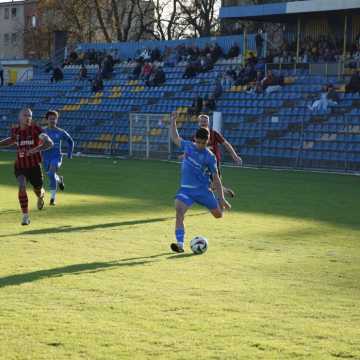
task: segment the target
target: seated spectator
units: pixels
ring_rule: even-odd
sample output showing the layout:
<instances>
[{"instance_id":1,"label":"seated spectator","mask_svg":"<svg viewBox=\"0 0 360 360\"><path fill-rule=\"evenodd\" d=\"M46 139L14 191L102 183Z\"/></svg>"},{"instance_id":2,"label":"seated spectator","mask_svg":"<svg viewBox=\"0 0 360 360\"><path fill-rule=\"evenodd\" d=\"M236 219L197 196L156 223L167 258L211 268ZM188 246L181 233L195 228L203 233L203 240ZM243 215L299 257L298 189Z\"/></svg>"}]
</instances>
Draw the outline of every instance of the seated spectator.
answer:
<instances>
[{"instance_id":1,"label":"seated spectator","mask_svg":"<svg viewBox=\"0 0 360 360\"><path fill-rule=\"evenodd\" d=\"M236 85L245 85L256 80L257 73L252 64L248 63L245 68L240 71L237 77L236 81Z\"/></svg>"},{"instance_id":2,"label":"seated spectator","mask_svg":"<svg viewBox=\"0 0 360 360\"><path fill-rule=\"evenodd\" d=\"M213 94L214 99L216 99L220 98L223 92L222 82L221 81L221 77L216 78L215 87Z\"/></svg>"},{"instance_id":3,"label":"seated spectator","mask_svg":"<svg viewBox=\"0 0 360 360\"><path fill-rule=\"evenodd\" d=\"M138 80L142 72L143 63L142 65L141 61L137 61L135 66L132 72L132 75L130 76L130 80Z\"/></svg>"},{"instance_id":4,"label":"seated spectator","mask_svg":"<svg viewBox=\"0 0 360 360\"><path fill-rule=\"evenodd\" d=\"M194 99L192 105L189 109L188 111L189 115L198 115L202 112L203 106L203 98L199 96Z\"/></svg>"},{"instance_id":5,"label":"seated spectator","mask_svg":"<svg viewBox=\"0 0 360 360\"><path fill-rule=\"evenodd\" d=\"M63 80L64 78L64 76L62 70L61 71L60 67L56 67L53 71L52 77L51 78L51 82L58 82Z\"/></svg>"},{"instance_id":6,"label":"seated spectator","mask_svg":"<svg viewBox=\"0 0 360 360\"><path fill-rule=\"evenodd\" d=\"M162 59L161 53L159 49L157 48L156 48L152 50L151 55L151 62L159 61L159 63Z\"/></svg>"},{"instance_id":7,"label":"seated spectator","mask_svg":"<svg viewBox=\"0 0 360 360\"><path fill-rule=\"evenodd\" d=\"M87 68L83 65L82 65L79 72L79 80L83 80L87 79Z\"/></svg>"},{"instance_id":8,"label":"seated spectator","mask_svg":"<svg viewBox=\"0 0 360 360\"><path fill-rule=\"evenodd\" d=\"M72 51L69 56L70 63L72 64L76 64L77 58L78 60L78 55L76 51Z\"/></svg>"},{"instance_id":9,"label":"seated spectator","mask_svg":"<svg viewBox=\"0 0 360 360\"><path fill-rule=\"evenodd\" d=\"M352 75L350 80L348 84L346 86L345 91L348 93L359 93L360 91L360 71L358 71Z\"/></svg>"},{"instance_id":10,"label":"seated spectator","mask_svg":"<svg viewBox=\"0 0 360 360\"><path fill-rule=\"evenodd\" d=\"M205 72L209 71L213 69L213 62L210 54L206 54L208 55L202 57L200 60L200 72Z\"/></svg>"},{"instance_id":11,"label":"seated spectator","mask_svg":"<svg viewBox=\"0 0 360 360\"><path fill-rule=\"evenodd\" d=\"M148 81L149 80L153 70L153 66L149 61L145 61L145 63L142 69L141 76L141 77L144 81Z\"/></svg>"},{"instance_id":12,"label":"seated spectator","mask_svg":"<svg viewBox=\"0 0 360 360\"><path fill-rule=\"evenodd\" d=\"M212 96L211 96L207 99L205 99L204 103L204 107L203 111L206 112L212 112L216 110L216 101L214 97Z\"/></svg>"},{"instance_id":13,"label":"seated spectator","mask_svg":"<svg viewBox=\"0 0 360 360\"><path fill-rule=\"evenodd\" d=\"M199 67L198 62L194 61L195 62L189 62L186 67L183 75L183 79L189 79L194 78L197 74L199 70Z\"/></svg>"},{"instance_id":14,"label":"seated spectator","mask_svg":"<svg viewBox=\"0 0 360 360\"><path fill-rule=\"evenodd\" d=\"M92 92L98 92L103 90L104 88L103 79L102 81L101 77L96 77L92 82Z\"/></svg>"},{"instance_id":15,"label":"seated spectator","mask_svg":"<svg viewBox=\"0 0 360 360\"><path fill-rule=\"evenodd\" d=\"M267 74L261 82L262 89L268 94L281 90L281 84L282 86L284 80L283 77L279 78L275 77L272 72L272 70L268 70Z\"/></svg>"},{"instance_id":16,"label":"seated spectator","mask_svg":"<svg viewBox=\"0 0 360 360\"><path fill-rule=\"evenodd\" d=\"M328 91L327 87L324 87L323 90L322 94L320 95L320 99L316 100L311 106L308 106L309 110L311 111L322 112L326 112L328 111L328 107L332 105L337 105L337 102L334 101L329 99L328 96Z\"/></svg>"},{"instance_id":17,"label":"seated spectator","mask_svg":"<svg viewBox=\"0 0 360 360\"><path fill-rule=\"evenodd\" d=\"M107 56L105 59L101 68L102 78L107 79L111 79L113 71L113 61L111 56Z\"/></svg>"},{"instance_id":18,"label":"seated spectator","mask_svg":"<svg viewBox=\"0 0 360 360\"><path fill-rule=\"evenodd\" d=\"M254 85L248 85L246 89L246 93L251 94L261 94L263 91L263 89L261 85L261 82L256 82L256 84Z\"/></svg>"},{"instance_id":19,"label":"seated spectator","mask_svg":"<svg viewBox=\"0 0 360 360\"><path fill-rule=\"evenodd\" d=\"M329 100L333 100L331 101L338 103L339 101L339 96L335 89L336 88L332 85L334 84L329 84L328 87L328 96L327 96Z\"/></svg>"},{"instance_id":20,"label":"seated spectator","mask_svg":"<svg viewBox=\"0 0 360 360\"><path fill-rule=\"evenodd\" d=\"M238 57L240 53L240 47L235 43L229 50L229 51L226 57L228 59L230 59Z\"/></svg>"},{"instance_id":21,"label":"seated spectator","mask_svg":"<svg viewBox=\"0 0 360 360\"><path fill-rule=\"evenodd\" d=\"M146 81L146 85L151 87L156 86L160 86L164 84L166 80L166 76L164 71L161 66L157 68L154 68L150 77L148 81Z\"/></svg>"}]
</instances>

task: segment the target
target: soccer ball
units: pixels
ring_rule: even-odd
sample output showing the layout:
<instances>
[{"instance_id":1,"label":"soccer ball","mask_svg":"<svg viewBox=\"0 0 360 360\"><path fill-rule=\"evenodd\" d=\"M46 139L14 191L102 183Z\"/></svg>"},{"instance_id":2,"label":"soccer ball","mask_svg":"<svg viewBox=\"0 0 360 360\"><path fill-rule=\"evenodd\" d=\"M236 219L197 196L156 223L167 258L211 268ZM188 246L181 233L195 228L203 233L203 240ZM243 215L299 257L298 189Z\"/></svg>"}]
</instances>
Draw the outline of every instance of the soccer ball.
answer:
<instances>
[{"instance_id":1,"label":"soccer ball","mask_svg":"<svg viewBox=\"0 0 360 360\"><path fill-rule=\"evenodd\" d=\"M197 236L191 240L190 244L191 250L192 250L194 254L202 254L206 252L208 248L208 241L205 237L201 236Z\"/></svg>"}]
</instances>

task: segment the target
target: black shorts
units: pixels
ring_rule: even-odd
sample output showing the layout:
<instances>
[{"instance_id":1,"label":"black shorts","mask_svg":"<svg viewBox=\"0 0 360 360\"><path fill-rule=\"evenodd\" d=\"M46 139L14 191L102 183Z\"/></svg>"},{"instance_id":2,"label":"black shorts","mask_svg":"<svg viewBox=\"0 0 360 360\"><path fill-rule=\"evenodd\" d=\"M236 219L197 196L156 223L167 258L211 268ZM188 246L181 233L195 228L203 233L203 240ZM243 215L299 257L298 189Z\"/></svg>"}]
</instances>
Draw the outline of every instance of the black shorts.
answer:
<instances>
[{"instance_id":1,"label":"black shorts","mask_svg":"<svg viewBox=\"0 0 360 360\"><path fill-rule=\"evenodd\" d=\"M43 187L43 175L41 166L40 164L36 166L31 168L19 168L15 167L15 177L17 178L20 176L24 176L29 183L35 188L39 188Z\"/></svg>"}]
</instances>

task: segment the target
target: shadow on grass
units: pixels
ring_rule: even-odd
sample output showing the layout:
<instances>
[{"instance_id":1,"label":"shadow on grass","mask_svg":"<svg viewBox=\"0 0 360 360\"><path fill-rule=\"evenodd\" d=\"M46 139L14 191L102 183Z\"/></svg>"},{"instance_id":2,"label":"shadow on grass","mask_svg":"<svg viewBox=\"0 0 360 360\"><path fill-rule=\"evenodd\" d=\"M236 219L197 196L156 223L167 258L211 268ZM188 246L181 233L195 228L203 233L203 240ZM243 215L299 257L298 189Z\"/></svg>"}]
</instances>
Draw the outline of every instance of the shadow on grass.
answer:
<instances>
[{"instance_id":1,"label":"shadow on grass","mask_svg":"<svg viewBox=\"0 0 360 360\"><path fill-rule=\"evenodd\" d=\"M130 221L118 222L109 223L101 224L97 224L86 226L82 226L74 227L70 225L51 228L39 229L31 230L20 233L19 235L35 235L48 234L65 233L83 231L90 231L100 229L114 228L126 226L139 225L144 224L161 222L175 219L172 217L163 217L165 218L142 219Z\"/></svg>"},{"instance_id":2,"label":"shadow on grass","mask_svg":"<svg viewBox=\"0 0 360 360\"><path fill-rule=\"evenodd\" d=\"M187 254L181 253L183 254L178 254L167 257L169 258L166 259L173 260L185 258L187 258L197 256L201 256L193 253L185 253Z\"/></svg>"},{"instance_id":3,"label":"shadow on grass","mask_svg":"<svg viewBox=\"0 0 360 360\"><path fill-rule=\"evenodd\" d=\"M84 231L90 231L100 229L115 228L127 226L131 226L162 222L169 221L173 221L175 217L161 217L163 218L141 219L128 221L107 223L101 224L96 224L85 226L78 226L66 225L57 227L38 229L30 230L19 233L6 234L0 235L0 238L10 237L22 235L34 235L55 234L77 232ZM207 214L207 212L203 212L199 213L189 214L188 217L192 217Z\"/></svg>"},{"instance_id":4,"label":"shadow on grass","mask_svg":"<svg viewBox=\"0 0 360 360\"><path fill-rule=\"evenodd\" d=\"M71 265L50 269L31 272L22 274L12 275L6 277L0 278L0 288L11 286L20 285L25 283L29 283L48 278L61 277L65 275L78 275L97 272L122 267L129 267L145 265L154 262L154 259L164 256L169 255L169 253L163 253L146 257L122 259L117 261L103 262L97 262Z\"/></svg>"}]
</instances>

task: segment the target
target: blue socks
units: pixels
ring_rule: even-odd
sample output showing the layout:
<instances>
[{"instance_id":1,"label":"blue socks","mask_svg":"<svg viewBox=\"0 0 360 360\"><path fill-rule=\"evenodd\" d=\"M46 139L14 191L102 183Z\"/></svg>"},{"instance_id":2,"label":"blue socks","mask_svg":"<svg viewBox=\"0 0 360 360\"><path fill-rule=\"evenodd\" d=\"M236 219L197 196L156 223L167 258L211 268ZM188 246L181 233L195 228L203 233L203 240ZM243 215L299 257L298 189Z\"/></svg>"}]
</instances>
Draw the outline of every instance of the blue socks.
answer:
<instances>
[{"instance_id":1,"label":"blue socks","mask_svg":"<svg viewBox=\"0 0 360 360\"><path fill-rule=\"evenodd\" d=\"M184 242L185 230L183 228L179 228L178 230L177 228L175 232L177 243L179 246L179 247L183 248L184 244Z\"/></svg>"}]
</instances>

